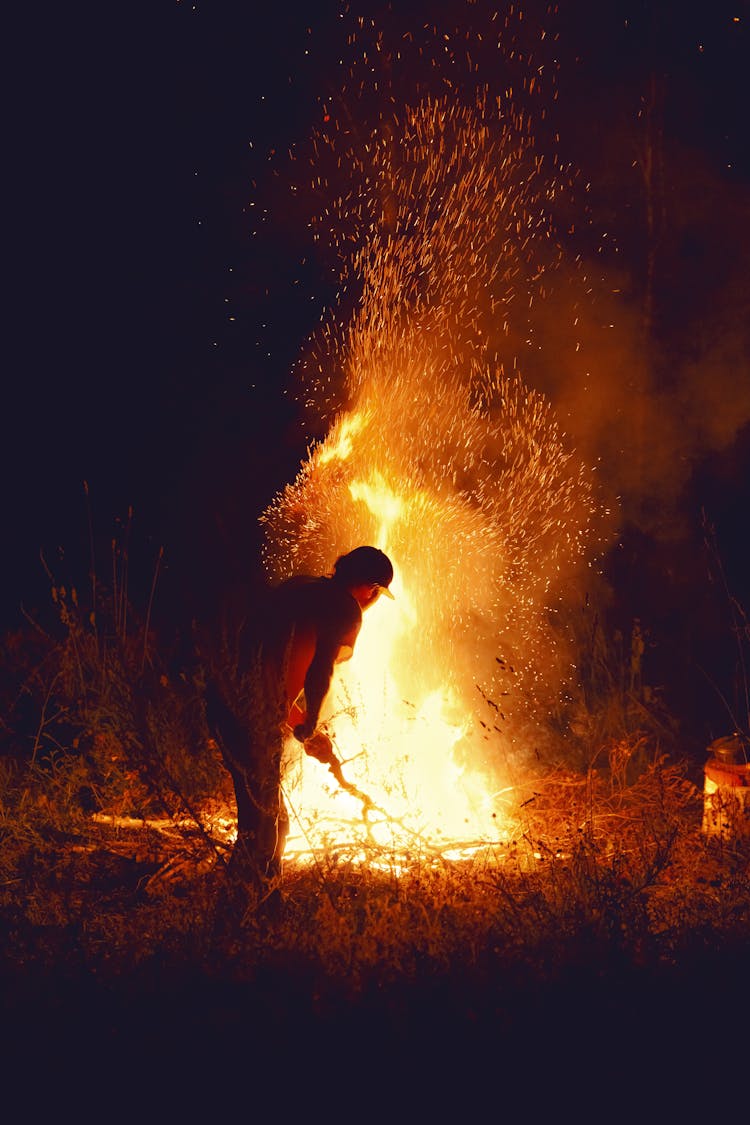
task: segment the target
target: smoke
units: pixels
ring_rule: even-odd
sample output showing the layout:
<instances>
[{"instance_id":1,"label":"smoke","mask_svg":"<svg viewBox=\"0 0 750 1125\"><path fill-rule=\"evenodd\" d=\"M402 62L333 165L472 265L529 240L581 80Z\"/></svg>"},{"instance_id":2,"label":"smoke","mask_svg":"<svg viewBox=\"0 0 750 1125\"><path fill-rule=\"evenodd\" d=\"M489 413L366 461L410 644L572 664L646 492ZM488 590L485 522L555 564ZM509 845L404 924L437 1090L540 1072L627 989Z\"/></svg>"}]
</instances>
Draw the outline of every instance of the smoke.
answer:
<instances>
[{"instance_id":1,"label":"smoke","mask_svg":"<svg viewBox=\"0 0 750 1125\"><path fill-rule=\"evenodd\" d=\"M644 295L617 259L622 256L613 244L599 260L580 267L589 291L578 304L575 332L571 334L564 296L551 293L538 311L539 355L555 355L555 362L526 363L533 384L550 397L562 424L584 457L597 467L611 497L617 496L623 518L656 539L679 540L694 528L699 514L689 508L689 486L707 456L728 451L750 419L750 381L747 377L747 357L750 350L750 284L740 250L750 235L750 214L743 192L721 181L694 157L689 162L675 158L673 163L674 201L663 221L663 237L655 259L655 309L650 326L646 320ZM630 184L637 198L638 183Z\"/></svg>"}]
</instances>

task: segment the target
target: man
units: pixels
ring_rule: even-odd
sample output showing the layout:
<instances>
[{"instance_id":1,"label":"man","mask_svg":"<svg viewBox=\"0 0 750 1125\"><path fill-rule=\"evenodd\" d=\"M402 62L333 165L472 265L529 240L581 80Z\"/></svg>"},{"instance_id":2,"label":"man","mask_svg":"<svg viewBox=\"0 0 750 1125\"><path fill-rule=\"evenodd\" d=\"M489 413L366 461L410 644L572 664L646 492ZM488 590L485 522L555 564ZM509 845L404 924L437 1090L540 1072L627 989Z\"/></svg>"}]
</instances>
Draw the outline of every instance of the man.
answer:
<instances>
[{"instance_id":1,"label":"man","mask_svg":"<svg viewBox=\"0 0 750 1125\"><path fill-rule=\"evenodd\" d=\"M294 576L269 591L254 620L240 624L234 636L225 634L221 658L208 669L206 716L231 773L237 802L238 832L229 868L243 883L252 882L259 888L279 874L289 822L280 789L281 759L285 734L292 732L308 754L325 763L335 761L329 736L317 729L321 708L331 685L335 664L351 657L361 627L363 611L373 605L382 593L392 598L389 588L393 578L393 565L383 552L371 546L360 546L336 560L331 576Z\"/></svg>"}]
</instances>

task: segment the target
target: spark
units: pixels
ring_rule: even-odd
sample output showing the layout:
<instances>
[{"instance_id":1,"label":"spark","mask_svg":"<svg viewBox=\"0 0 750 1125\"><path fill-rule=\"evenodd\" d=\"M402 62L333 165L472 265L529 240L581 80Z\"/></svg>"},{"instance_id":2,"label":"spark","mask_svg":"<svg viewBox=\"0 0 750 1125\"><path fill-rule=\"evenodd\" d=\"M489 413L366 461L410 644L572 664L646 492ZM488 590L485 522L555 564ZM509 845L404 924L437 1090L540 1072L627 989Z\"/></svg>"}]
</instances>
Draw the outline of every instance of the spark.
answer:
<instances>
[{"instance_id":1,"label":"spark","mask_svg":"<svg viewBox=\"0 0 750 1125\"><path fill-rule=\"evenodd\" d=\"M598 555L608 530L593 471L571 448L548 400L523 380L520 353L529 340L536 352L535 323L564 257L552 217L552 201L571 189L571 172L536 153L530 110L474 85L470 99L429 92L410 105L397 102L368 132L316 133L309 192L323 203L310 225L334 248L339 264L341 301L326 313L297 371L301 397L328 426L326 437L312 447L296 478L277 495L262 516L265 567L275 581L298 571L329 573L336 556L363 542L386 549L395 563L397 598L390 618L376 605L362 635L367 658L356 658L332 707L331 723L362 769L357 784L370 793L373 775L398 824L409 822L422 838L458 838L470 808L476 834L497 840L497 809L486 794L507 791L510 764L539 743L575 666L559 625L567 591ZM538 69L525 94L538 98L543 79ZM450 804L461 809L448 828ZM486 718L497 735L490 744Z\"/></svg>"}]
</instances>

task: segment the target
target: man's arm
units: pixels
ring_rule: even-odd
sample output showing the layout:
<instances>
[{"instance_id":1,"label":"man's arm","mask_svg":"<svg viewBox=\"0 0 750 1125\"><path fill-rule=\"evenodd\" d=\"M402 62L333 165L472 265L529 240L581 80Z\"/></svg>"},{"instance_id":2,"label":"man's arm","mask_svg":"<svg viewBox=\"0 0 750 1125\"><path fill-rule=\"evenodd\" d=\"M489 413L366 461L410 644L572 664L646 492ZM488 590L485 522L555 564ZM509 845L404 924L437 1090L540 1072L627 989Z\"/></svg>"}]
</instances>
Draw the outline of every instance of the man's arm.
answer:
<instances>
[{"instance_id":1,"label":"man's arm","mask_svg":"<svg viewBox=\"0 0 750 1125\"><path fill-rule=\"evenodd\" d=\"M346 596L345 600L328 610L328 615L318 633L314 655L305 675L304 690L306 714L294 729L295 737L302 741L310 737L316 728L321 708L330 687L335 664L340 658L342 649L351 654L360 631L362 622L361 612L353 598Z\"/></svg>"},{"instance_id":2,"label":"man's arm","mask_svg":"<svg viewBox=\"0 0 750 1125\"><path fill-rule=\"evenodd\" d=\"M319 637L314 656L305 676L304 691L306 714L302 722L294 728L294 736L302 741L310 737L316 729L321 708L330 686L335 662L340 646L338 639L330 637Z\"/></svg>"}]
</instances>

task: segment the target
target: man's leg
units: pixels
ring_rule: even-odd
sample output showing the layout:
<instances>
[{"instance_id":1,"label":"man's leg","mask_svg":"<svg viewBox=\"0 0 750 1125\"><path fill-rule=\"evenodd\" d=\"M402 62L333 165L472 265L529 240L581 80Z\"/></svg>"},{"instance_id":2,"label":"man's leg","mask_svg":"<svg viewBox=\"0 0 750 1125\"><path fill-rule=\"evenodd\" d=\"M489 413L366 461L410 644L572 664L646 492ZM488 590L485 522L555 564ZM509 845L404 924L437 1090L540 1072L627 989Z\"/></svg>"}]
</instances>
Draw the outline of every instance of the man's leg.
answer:
<instances>
[{"instance_id":1,"label":"man's leg","mask_svg":"<svg viewBox=\"0 0 750 1125\"><path fill-rule=\"evenodd\" d=\"M265 699L257 700L249 716L240 716L227 703L213 684L207 695L207 718L216 737L233 781L237 808L237 835L229 866L229 874L246 882L252 882L261 890L269 878L275 878L280 874L282 857L288 831L288 818L280 787L283 738L278 717L280 710Z\"/></svg>"}]
</instances>

